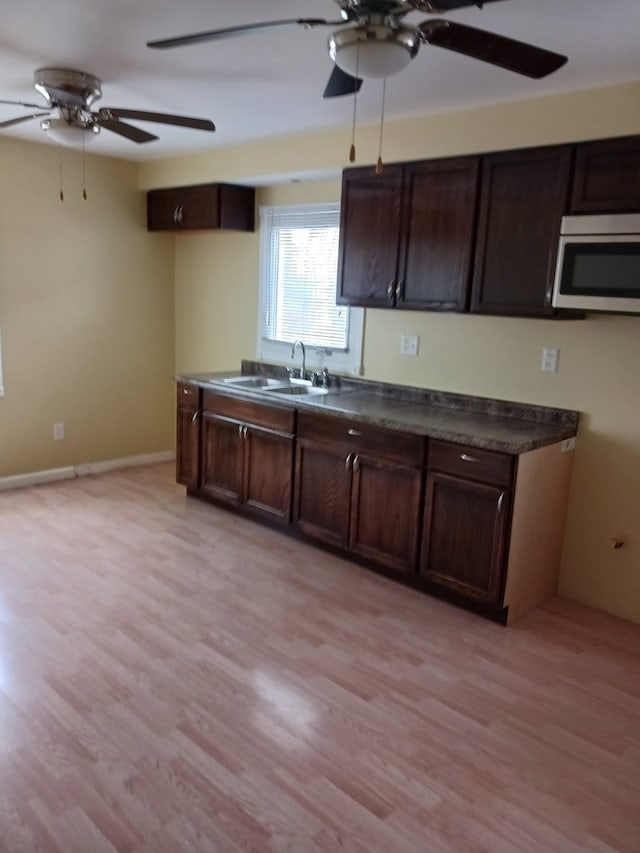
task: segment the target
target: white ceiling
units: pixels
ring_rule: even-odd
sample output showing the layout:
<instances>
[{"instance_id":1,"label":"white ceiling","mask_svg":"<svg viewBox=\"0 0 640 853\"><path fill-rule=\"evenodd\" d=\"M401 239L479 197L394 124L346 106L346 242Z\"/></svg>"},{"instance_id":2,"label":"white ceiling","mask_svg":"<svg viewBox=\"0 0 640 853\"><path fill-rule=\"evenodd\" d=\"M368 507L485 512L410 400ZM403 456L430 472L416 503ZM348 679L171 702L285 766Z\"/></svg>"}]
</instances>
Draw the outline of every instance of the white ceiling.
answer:
<instances>
[{"instance_id":1,"label":"white ceiling","mask_svg":"<svg viewBox=\"0 0 640 853\"><path fill-rule=\"evenodd\" d=\"M335 0L94 0L5 0L0 37L0 98L38 103L39 97L32 87L34 69L44 66L76 68L96 75L103 81L103 99L94 105L176 113L213 119L218 128L215 134L151 124L138 125L161 136L158 141L139 146L104 130L92 145L92 151L138 161L286 134L349 125L354 107L350 97L325 100L321 97L332 67L325 45L332 28L278 30L174 50L153 51L144 46L147 40L252 22L301 17L340 18ZM568 64L545 80L535 81L440 48L424 45L407 70L387 81L386 117L425 113L640 79L640 2L636 0L505 0L484 7L460 10L446 16L452 20L492 31L568 55ZM375 121L380 111L381 82L370 80L365 82L358 100L359 122ZM36 119L1 132L10 137L41 141L46 137ZM0 105L0 121L24 114L23 108ZM427 16L412 12L404 22L417 24Z\"/></svg>"}]
</instances>

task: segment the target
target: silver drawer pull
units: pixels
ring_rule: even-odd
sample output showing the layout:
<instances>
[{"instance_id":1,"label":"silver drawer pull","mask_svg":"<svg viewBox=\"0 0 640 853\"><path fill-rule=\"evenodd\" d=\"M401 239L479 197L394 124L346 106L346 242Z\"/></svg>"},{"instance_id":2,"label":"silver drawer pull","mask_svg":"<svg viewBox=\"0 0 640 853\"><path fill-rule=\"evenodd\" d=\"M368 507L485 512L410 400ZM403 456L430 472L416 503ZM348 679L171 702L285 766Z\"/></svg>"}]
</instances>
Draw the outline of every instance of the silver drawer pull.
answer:
<instances>
[{"instance_id":1,"label":"silver drawer pull","mask_svg":"<svg viewBox=\"0 0 640 853\"><path fill-rule=\"evenodd\" d=\"M183 394L188 395L192 393L192 389L182 388Z\"/></svg>"},{"instance_id":2,"label":"silver drawer pull","mask_svg":"<svg viewBox=\"0 0 640 853\"><path fill-rule=\"evenodd\" d=\"M497 510L498 514L502 514L505 494L503 491L498 498L497 506Z\"/></svg>"},{"instance_id":3,"label":"silver drawer pull","mask_svg":"<svg viewBox=\"0 0 640 853\"><path fill-rule=\"evenodd\" d=\"M200 410L196 410L193 415L191 419L192 424L195 424L198 420L200 416Z\"/></svg>"},{"instance_id":4,"label":"silver drawer pull","mask_svg":"<svg viewBox=\"0 0 640 853\"><path fill-rule=\"evenodd\" d=\"M351 436L356 437L360 437L362 433L358 430L352 428L348 430L348 435Z\"/></svg>"},{"instance_id":5,"label":"silver drawer pull","mask_svg":"<svg viewBox=\"0 0 640 853\"><path fill-rule=\"evenodd\" d=\"M349 471L350 470L351 462L353 457L353 453L349 453L345 461L345 470Z\"/></svg>"},{"instance_id":6,"label":"silver drawer pull","mask_svg":"<svg viewBox=\"0 0 640 853\"><path fill-rule=\"evenodd\" d=\"M459 456L461 460L466 462L475 463L479 462L479 458L464 453Z\"/></svg>"}]
</instances>

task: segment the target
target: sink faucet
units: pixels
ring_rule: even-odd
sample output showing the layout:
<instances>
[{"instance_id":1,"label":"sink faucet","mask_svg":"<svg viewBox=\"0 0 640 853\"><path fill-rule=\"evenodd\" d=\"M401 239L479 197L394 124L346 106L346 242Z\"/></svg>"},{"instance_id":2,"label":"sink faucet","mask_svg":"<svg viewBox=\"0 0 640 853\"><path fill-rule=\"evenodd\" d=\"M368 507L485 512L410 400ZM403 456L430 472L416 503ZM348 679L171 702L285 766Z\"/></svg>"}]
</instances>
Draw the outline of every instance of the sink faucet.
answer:
<instances>
[{"instance_id":1,"label":"sink faucet","mask_svg":"<svg viewBox=\"0 0 640 853\"><path fill-rule=\"evenodd\" d=\"M301 340L297 340L292 344L291 356L292 360L295 356L296 348L299 346L302 352L302 361L300 371L300 378L304 380L306 372L305 367L305 357L306 359L305 346Z\"/></svg>"}]
</instances>

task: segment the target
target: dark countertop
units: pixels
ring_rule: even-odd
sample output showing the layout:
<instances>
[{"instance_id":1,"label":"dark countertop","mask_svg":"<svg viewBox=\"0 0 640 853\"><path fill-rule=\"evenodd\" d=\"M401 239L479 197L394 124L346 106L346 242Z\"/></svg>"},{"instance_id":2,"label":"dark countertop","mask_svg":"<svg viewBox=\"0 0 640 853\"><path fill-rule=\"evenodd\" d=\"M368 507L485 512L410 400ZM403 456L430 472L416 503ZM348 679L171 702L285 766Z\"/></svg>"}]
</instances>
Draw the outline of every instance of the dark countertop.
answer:
<instances>
[{"instance_id":1,"label":"dark countertop","mask_svg":"<svg viewBox=\"0 0 640 853\"><path fill-rule=\"evenodd\" d=\"M195 384L208 390L289 408L312 411L351 420L466 445L518 455L534 449L556 443L577 435L578 412L535 405L455 394L341 377L334 380L334 387L324 396L286 398L271 392L233 387L224 383L224 378L255 373L285 377L284 369L253 362L243 362L242 370L176 376L177 381Z\"/></svg>"}]
</instances>

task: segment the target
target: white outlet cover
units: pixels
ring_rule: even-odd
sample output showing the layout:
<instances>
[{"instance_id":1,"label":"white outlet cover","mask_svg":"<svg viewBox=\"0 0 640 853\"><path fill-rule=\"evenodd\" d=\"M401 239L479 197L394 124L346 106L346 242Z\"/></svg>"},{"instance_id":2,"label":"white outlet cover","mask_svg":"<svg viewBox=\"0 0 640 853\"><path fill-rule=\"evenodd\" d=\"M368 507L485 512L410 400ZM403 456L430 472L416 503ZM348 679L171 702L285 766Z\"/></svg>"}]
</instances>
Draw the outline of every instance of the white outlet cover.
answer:
<instances>
[{"instance_id":1,"label":"white outlet cover","mask_svg":"<svg viewBox=\"0 0 640 853\"><path fill-rule=\"evenodd\" d=\"M419 336L409 335L403 335L401 337L401 341L400 350L403 355L414 356L418 356L419 342Z\"/></svg>"},{"instance_id":2,"label":"white outlet cover","mask_svg":"<svg viewBox=\"0 0 640 853\"><path fill-rule=\"evenodd\" d=\"M556 348L548 348L546 347L542 349L541 364L541 368L542 372L557 372L558 368L559 350Z\"/></svg>"}]
</instances>

